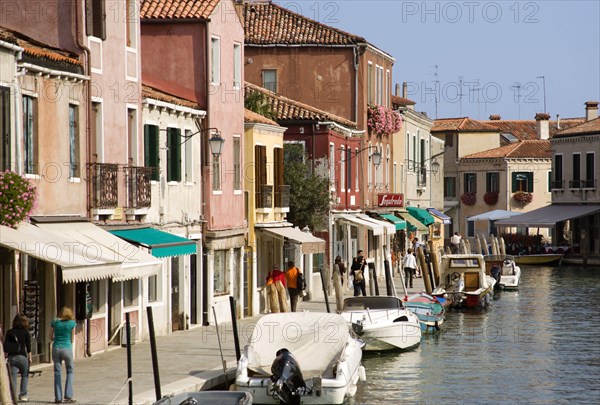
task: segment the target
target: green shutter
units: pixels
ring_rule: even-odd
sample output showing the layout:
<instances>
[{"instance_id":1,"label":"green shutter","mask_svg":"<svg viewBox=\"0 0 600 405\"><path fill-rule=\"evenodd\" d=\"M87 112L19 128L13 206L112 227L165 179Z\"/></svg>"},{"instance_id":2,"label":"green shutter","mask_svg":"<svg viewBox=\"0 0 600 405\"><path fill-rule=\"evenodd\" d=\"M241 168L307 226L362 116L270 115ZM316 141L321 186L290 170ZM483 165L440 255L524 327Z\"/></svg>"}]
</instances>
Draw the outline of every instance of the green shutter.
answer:
<instances>
[{"instance_id":1,"label":"green shutter","mask_svg":"<svg viewBox=\"0 0 600 405\"><path fill-rule=\"evenodd\" d=\"M527 179L527 191L531 193L532 191L533 193L533 172L528 172L526 173Z\"/></svg>"},{"instance_id":2,"label":"green shutter","mask_svg":"<svg viewBox=\"0 0 600 405\"><path fill-rule=\"evenodd\" d=\"M167 128L167 135L168 158L167 167L167 181L172 181L181 182L181 130L177 128Z\"/></svg>"},{"instance_id":3,"label":"green shutter","mask_svg":"<svg viewBox=\"0 0 600 405\"><path fill-rule=\"evenodd\" d=\"M518 174L517 172L513 172L512 175L512 191L513 193L517 191L518 191L518 187L517 174Z\"/></svg>"},{"instance_id":4,"label":"green shutter","mask_svg":"<svg viewBox=\"0 0 600 405\"><path fill-rule=\"evenodd\" d=\"M151 175L151 180L157 181L159 172L159 130L158 126L145 124L144 127L144 164L146 167L150 167L154 169Z\"/></svg>"}]
</instances>

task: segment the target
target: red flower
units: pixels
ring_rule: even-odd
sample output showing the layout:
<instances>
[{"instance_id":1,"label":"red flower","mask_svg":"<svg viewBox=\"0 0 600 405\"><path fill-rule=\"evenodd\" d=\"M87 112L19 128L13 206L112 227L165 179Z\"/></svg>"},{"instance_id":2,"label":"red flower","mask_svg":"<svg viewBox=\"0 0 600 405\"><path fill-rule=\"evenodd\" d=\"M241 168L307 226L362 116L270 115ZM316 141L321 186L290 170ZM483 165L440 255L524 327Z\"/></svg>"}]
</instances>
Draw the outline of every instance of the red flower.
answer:
<instances>
[{"instance_id":1,"label":"red flower","mask_svg":"<svg viewBox=\"0 0 600 405\"><path fill-rule=\"evenodd\" d=\"M494 192L487 192L486 195L485 193L483 198L485 202L485 203L491 206L495 205L497 203L499 196L499 194L500 193L492 191Z\"/></svg>"},{"instance_id":2,"label":"red flower","mask_svg":"<svg viewBox=\"0 0 600 405\"><path fill-rule=\"evenodd\" d=\"M476 193L474 192L466 192L462 194L460 198L463 204L470 206L474 205L476 202Z\"/></svg>"},{"instance_id":3,"label":"red flower","mask_svg":"<svg viewBox=\"0 0 600 405\"><path fill-rule=\"evenodd\" d=\"M520 191L513 193L513 200L519 204L523 205L527 205L531 202L533 197L531 193Z\"/></svg>"}]
</instances>

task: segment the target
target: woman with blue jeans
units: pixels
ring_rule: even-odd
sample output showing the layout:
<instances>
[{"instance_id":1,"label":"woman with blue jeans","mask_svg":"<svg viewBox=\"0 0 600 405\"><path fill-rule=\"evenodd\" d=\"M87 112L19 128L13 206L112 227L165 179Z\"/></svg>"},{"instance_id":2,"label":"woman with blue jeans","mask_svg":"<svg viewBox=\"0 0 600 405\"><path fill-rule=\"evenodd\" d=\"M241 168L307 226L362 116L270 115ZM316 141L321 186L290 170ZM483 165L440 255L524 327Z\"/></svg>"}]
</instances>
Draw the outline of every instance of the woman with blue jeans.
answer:
<instances>
[{"instance_id":1,"label":"woman with blue jeans","mask_svg":"<svg viewBox=\"0 0 600 405\"><path fill-rule=\"evenodd\" d=\"M27 391L29 368L31 361L31 340L29 330L29 319L23 314L17 314L13 320L12 329L8 330L5 338L5 347L9 346L6 343L17 343L17 347L16 351L8 353L8 363L10 366L13 389L17 390L17 374L21 373L21 384L18 398L20 402L28 402Z\"/></svg>"},{"instance_id":2,"label":"woman with blue jeans","mask_svg":"<svg viewBox=\"0 0 600 405\"><path fill-rule=\"evenodd\" d=\"M54 364L54 383L55 403L72 403L76 401L73 398L73 374L74 370L73 359L73 349L74 331L76 324L72 310L67 307L63 307L59 314L59 318L52 321L52 333L51 338L53 341L52 356ZM65 364L67 376L65 384L64 401L63 400L61 371L63 361Z\"/></svg>"}]
</instances>

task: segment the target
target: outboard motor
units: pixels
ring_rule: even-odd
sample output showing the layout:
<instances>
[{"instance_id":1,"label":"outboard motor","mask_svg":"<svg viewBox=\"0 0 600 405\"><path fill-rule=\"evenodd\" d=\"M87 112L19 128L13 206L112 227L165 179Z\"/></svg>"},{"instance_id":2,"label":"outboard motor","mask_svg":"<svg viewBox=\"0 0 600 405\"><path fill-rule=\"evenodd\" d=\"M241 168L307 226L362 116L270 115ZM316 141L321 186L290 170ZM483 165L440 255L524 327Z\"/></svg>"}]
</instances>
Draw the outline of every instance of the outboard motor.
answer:
<instances>
[{"instance_id":1,"label":"outboard motor","mask_svg":"<svg viewBox=\"0 0 600 405\"><path fill-rule=\"evenodd\" d=\"M271 369L272 374L271 379L274 383L274 390L282 405L300 405L300 395L307 391L306 385L303 378L300 368L294 356L290 353L288 349L284 348L277 351L275 360L273 361Z\"/></svg>"}]
</instances>

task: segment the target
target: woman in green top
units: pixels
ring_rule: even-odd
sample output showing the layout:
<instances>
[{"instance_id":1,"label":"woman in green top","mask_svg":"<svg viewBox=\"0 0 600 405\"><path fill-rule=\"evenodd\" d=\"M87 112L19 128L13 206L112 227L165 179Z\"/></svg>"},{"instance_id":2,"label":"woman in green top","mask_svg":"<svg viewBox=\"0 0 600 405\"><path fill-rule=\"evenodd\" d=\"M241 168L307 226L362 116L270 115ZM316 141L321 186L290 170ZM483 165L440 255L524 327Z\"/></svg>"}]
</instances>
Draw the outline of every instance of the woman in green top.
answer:
<instances>
[{"instance_id":1,"label":"woman in green top","mask_svg":"<svg viewBox=\"0 0 600 405\"><path fill-rule=\"evenodd\" d=\"M59 318L53 320L51 324L52 330L51 338L53 341L52 356L54 364L54 383L55 403L59 403L64 402L69 403L76 402L73 398L73 373L74 369L73 358L73 349L72 344L74 340L74 331L76 324L72 310L67 307L63 307L59 313ZM61 374L63 361L64 361L67 373L65 386L64 401L62 391L62 379Z\"/></svg>"}]
</instances>

